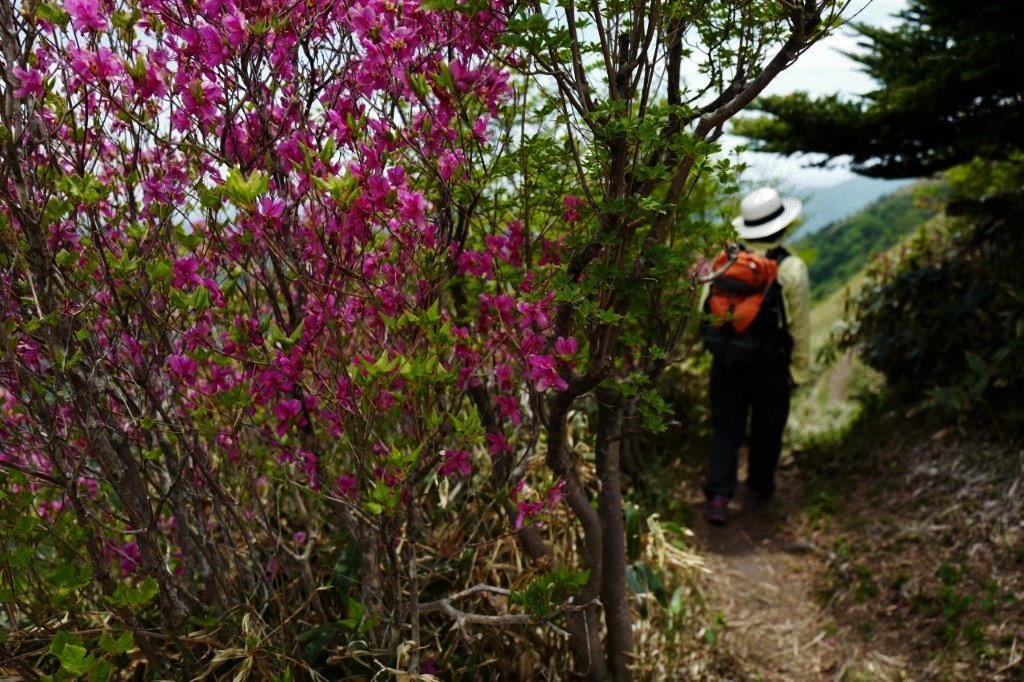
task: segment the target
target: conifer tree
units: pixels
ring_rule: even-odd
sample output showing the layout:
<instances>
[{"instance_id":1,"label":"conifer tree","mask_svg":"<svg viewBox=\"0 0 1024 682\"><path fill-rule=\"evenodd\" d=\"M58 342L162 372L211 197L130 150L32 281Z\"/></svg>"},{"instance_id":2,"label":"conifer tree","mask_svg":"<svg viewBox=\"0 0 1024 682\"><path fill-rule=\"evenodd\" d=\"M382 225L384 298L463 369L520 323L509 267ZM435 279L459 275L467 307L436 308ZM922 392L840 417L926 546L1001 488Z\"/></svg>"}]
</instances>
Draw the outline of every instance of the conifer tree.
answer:
<instances>
[{"instance_id":1,"label":"conifer tree","mask_svg":"<svg viewBox=\"0 0 1024 682\"><path fill-rule=\"evenodd\" d=\"M1024 145L1024 41L1019 40L1015 3L1008 0L976 4L942 0L911 0L898 26L888 29L856 24L867 52L852 56L879 84L878 89L854 101L835 95L814 99L803 93L762 98L752 107L768 115L735 122L735 132L752 139L754 149L787 154L810 152L826 154L829 160L849 155L853 171L869 176L889 178L922 176L977 158L1001 159Z\"/></svg>"}]
</instances>

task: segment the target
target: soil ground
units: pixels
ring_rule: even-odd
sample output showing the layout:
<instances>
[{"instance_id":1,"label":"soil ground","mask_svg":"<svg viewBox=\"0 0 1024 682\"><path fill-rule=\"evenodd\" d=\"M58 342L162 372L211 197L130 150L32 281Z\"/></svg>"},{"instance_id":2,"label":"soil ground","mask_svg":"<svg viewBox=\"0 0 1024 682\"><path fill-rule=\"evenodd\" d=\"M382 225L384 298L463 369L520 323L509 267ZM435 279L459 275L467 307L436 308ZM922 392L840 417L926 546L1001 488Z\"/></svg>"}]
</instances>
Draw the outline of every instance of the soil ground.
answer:
<instances>
[{"instance_id":1,"label":"soil ground","mask_svg":"<svg viewBox=\"0 0 1024 682\"><path fill-rule=\"evenodd\" d=\"M696 549L706 560L703 586L716 641L738 663L737 680L1024 680L1024 453L985 434L919 423L902 415L887 415L855 427L841 442L783 456L776 499L767 507L746 510L734 499L729 525L710 526L702 518L702 500L695 485L686 495L693 512Z\"/></svg>"}]
</instances>

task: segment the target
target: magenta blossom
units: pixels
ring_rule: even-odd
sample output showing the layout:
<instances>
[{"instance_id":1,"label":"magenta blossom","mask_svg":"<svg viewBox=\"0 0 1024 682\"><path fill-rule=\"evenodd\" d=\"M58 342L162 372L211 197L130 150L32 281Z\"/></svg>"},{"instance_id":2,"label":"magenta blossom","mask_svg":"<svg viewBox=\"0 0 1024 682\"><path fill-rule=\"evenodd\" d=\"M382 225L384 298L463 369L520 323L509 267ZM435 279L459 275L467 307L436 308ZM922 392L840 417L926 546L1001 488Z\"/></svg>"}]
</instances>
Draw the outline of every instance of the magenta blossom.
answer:
<instances>
[{"instance_id":1,"label":"magenta blossom","mask_svg":"<svg viewBox=\"0 0 1024 682\"><path fill-rule=\"evenodd\" d=\"M469 453L464 450L446 450L443 452L444 462L439 469L439 474L446 477L458 473L464 476L470 476L472 472Z\"/></svg>"},{"instance_id":2,"label":"magenta blossom","mask_svg":"<svg viewBox=\"0 0 1024 682\"><path fill-rule=\"evenodd\" d=\"M555 358L549 355L534 354L528 358L529 367L527 375L534 383L537 392L543 392L552 387L558 390L564 390L568 388L568 384L565 379L560 376L556 368Z\"/></svg>"},{"instance_id":3,"label":"magenta blossom","mask_svg":"<svg viewBox=\"0 0 1024 682\"><path fill-rule=\"evenodd\" d=\"M357 494L357 482L355 477L350 475L342 474L336 480L336 490L344 497L355 498Z\"/></svg>"},{"instance_id":4,"label":"magenta blossom","mask_svg":"<svg viewBox=\"0 0 1024 682\"><path fill-rule=\"evenodd\" d=\"M302 403L297 399L288 399L280 401L274 408L273 411L276 418L282 422L286 421L299 415L302 409Z\"/></svg>"},{"instance_id":5,"label":"magenta blossom","mask_svg":"<svg viewBox=\"0 0 1024 682\"><path fill-rule=\"evenodd\" d=\"M562 218L568 222L576 222L579 218L579 207L584 203L582 198L574 195L569 195L564 197L563 201L565 209Z\"/></svg>"},{"instance_id":6,"label":"magenta blossom","mask_svg":"<svg viewBox=\"0 0 1024 682\"><path fill-rule=\"evenodd\" d=\"M508 454L512 453L512 448L504 434L486 433L486 439L492 456L496 456L502 454Z\"/></svg>"},{"instance_id":7,"label":"magenta blossom","mask_svg":"<svg viewBox=\"0 0 1024 682\"><path fill-rule=\"evenodd\" d=\"M447 181L451 180L456 170L464 161L464 156L462 150L457 150L454 152L450 150L446 150L440 155L439 162L439 174L442 180Z\"/></svg>"},{"instance_id":8,"label":"magenta blossom","mask_svg":"<svg viewBox=\"0 0 1024 682\"><path fill-rule=\"evenodd\" d=\"M42 98L44 94L43 80L41 72L37 69L29 69L25 70L15 66L13 72L20 82L20 86L12 92L14 98L22 99L31 96L38 98Z\"/></svg>"},{"instance_id":9,"label":"magenta blossom","mask_svg":"<svg viewBox=\"0 0 1024 682\"><path fill-rule=\"evenodd\" d=\"M554 345L555 354L560 358L564 359L568 359L575 355L578 349L578 345L576 339L570 336L571 337L558 337Z\"/></svg>"},{"instance_id":10,"label":"magenta blossom","mask_svg":"<svg viewBox=\"0 0 1024 682\"><path fill-rule=\"evenodd\" d=\"M517 504L517 515L515 521L515 529L520 529L528 523L540 526L543 522L537 517L545 511L553 511L557 505L561 503L565 496L566 481L562 480L549 487L543 500L529 501L520 499L525 489L525 482L521 479L512 490L510 496L511 500Z\"/></svg>"},{"instance_id":11,"label":"magenta blossom","mask_svg":"<svg viewBox=\"0 0 1024 682\"><path fill-rule=\"evenodd\" d=\"M225 15L222 25L229 44L236 49L248 36L248 26L244 16L236 9Z\"/></svg>"},{"instance_id":12,"label":"magenta blossom","mask_svg":"<svg viewBox=\"0 0 1024 682\"><path fill-rule=\"evenodd\" d=\"M123 576L131 575L135 572L141 563L141 551L136 541L130 541L123 544L113 544L112 549L117 558L122 577Z\"/></svg>"},{"instance_id":13,"label":"magenta blossom","mask_svg":"<svg viewBox=\"0 0 1024 682\"><path fill-rule=\"evenodd\" d=\"M179 377L184 384L191 387L195 382L198 369L198 365L195 360L182 354L175 354L168 357L167 363L170 370Z\"/></svg>"},{"instance_id":14,"label":"magenta blossom","mask_svg":"<svg viewBox=\"0 0 1024 682\"><path fill-rule=\"evenodd\" d=\"M517 530L522 529L525 524L529 520L539 526L539 521L533 521L533 518L543 511L545 505L541 502L519 502L517 505L517 515L515 521L515 527Z\"/></svg>"},{"instance_id":15,"label":"magenta blossom","mask_svg":"<svg viewBox=\"0 0 1024 682\"><path fill-rule=\"evenodd\" d=\"M65 0L64 7L71 17L74 28L78 31L102 31L108 28L107 20L103 15L98 0Z\"/></svg>"},{"instance_id":16,"label":"magenta blossom","mask_svg":"<svg viewBox=\"0 0 1024 682\"><path fill-rule=\"evenodd\" d=\"M198 274L199 265L195 256L175 260L172 269L173 275L172 286L181 289L187 289L202 282Z\"/></svg>"},{"instance_id":17,"label":"magenta blossom","mask_svg":"<svg viewBox=\"0 0 1024 682\"><path fill-rule=\"evenodd\" d=\"M512 424L517 426L521 424L521 416L519 400L516 396L497 396L495 399L499 412L501 418L510 420Z\"/></svg>"}]
</instances>

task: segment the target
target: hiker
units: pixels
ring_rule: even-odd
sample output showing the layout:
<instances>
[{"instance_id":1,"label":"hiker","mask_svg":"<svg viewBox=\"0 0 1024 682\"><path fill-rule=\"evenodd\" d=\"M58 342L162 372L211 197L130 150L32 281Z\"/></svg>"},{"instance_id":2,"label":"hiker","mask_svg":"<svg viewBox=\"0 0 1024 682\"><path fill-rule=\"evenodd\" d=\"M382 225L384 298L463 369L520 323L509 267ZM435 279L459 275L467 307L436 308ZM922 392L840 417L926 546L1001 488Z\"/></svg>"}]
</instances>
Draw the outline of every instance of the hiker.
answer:
<instances>
[{"instance_id":1,"label":"hiker","mask_svg":"<svg viewBox=\"0 0 1024 682\"><path fill-rule=\"evenodd\" d=\"M718 275L706 289L702 306L713 318L703 326L705 344L713 354L710 385L713 437L704 492L706 498L705 517L710 523L721 524L728 522L728 506L737 489L738 451L745 439L748 445L748 471L743 498L745 506L756 507L771 501L775 488L774 476L781 452L781 442L789 412L791 391L808 377L810 288L807 266L800 258L780 245L787 229L800 214L802 204L798 199L783 198L772 188L758 188L742 199L740 216L732 221L742 241L732 253L723 253L716 262ZM737 283L733 275L757 275L763 271L768 284Z\"/></svg>"}]
</instances>

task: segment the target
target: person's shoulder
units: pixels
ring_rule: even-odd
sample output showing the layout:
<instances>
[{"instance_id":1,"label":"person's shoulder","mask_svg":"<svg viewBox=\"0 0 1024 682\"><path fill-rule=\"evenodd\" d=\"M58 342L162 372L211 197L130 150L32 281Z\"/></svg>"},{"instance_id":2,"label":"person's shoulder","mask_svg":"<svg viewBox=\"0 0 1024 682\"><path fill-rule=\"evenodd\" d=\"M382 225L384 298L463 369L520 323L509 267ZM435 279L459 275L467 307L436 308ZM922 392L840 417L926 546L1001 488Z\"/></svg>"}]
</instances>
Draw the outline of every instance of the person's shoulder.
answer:
<instances>
[{"instance_id":1,"label":"person's shoulder","mask_svg":"<svg viewBox=\"0 0 1024 682\"><path fill-rule=\"evenodd\" d=\"M806 267L806 264L802 257L792 247L783 244L778 248L783 249L786 255L784 259L786 261L802 264Z\"/></svg>"},{"instance_id":2,"label":"person's shoulder","mask_svg":"<svg viewBox=\"0 0 1024 682\"><path fill-rule=\"evenodd\" d=\"M793 279L806 277L808 272L808 267L805 261L792 249L782 246L786 249L787 255L781 261L779 265L779 274L780 278L785 279L792 277Z\"/></svg>"}]
</instances>

